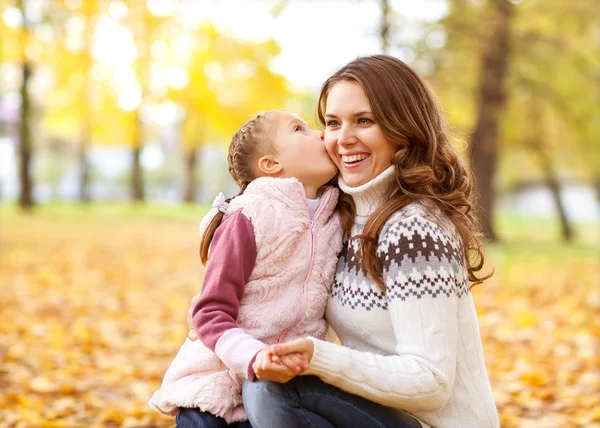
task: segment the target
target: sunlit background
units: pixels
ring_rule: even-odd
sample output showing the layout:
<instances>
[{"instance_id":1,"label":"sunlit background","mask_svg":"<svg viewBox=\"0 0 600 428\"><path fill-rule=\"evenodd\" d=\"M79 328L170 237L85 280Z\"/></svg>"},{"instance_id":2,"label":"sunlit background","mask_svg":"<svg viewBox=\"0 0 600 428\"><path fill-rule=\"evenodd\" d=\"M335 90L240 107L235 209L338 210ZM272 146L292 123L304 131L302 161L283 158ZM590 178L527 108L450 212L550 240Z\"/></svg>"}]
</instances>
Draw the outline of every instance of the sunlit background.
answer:
<instances>
[{"instance_id":1,"label":"sunlit background","mask_svg":"<svg viewBox=\"0 0 600 428\"><path fill-rule=\"evenodd\" d=\"M255 112L280 107L296 112L314 126L316 99L325 79L356 56L386 52L412 65L434 90L450 120L454 142L475 172L482 208L481 223L489 240L487 266L497 271L493 279L474 288L489 371L503 427L600 426L599 334L600 325L600 2L594 0L57 0L0 0L0 401L0 426L173 426L172 420L155 414L146 403L186 334L185 315L190 298L200 288L202 271L197 255L197 224L217 192L238 193L227 171L226 150L232 134Z\"/></svg>"}]
</instances>

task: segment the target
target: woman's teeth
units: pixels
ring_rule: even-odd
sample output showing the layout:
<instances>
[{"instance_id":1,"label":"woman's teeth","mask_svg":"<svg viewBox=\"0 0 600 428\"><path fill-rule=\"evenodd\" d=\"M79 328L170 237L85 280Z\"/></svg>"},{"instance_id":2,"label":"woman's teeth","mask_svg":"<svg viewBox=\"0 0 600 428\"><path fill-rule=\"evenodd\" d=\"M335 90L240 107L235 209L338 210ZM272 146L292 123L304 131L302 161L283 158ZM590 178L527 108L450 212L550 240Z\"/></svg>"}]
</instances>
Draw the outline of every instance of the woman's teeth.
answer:
<instances>
[{"instance_id":1,"label":"woman's teeth","mask_svg":"<svg viewBox=\"0 0 600 428\"><path fill-rule=\"evenodd\" d=\"M366 159L371 155L368 154L358 154L354 155L349 155L351 156L346 155L342 155L341 158L343 162L348 163L352 163Z\"/></svg>"}]
</instances>

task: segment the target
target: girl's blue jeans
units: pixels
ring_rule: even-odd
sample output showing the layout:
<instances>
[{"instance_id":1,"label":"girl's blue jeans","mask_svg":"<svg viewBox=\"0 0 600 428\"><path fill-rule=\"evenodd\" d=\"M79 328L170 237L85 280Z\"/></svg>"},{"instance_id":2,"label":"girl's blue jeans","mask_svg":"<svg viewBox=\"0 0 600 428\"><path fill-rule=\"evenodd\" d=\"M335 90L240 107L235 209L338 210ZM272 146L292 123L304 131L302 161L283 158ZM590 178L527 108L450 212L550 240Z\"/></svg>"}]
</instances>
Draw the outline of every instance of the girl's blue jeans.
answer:
<instances>
[{"instance_id":1,"label":"girl's blue jeans","mask_svg":"<svg viewBox=\"0 0 600 428\"><path fill-rule=\"evenodd\" d=\"M284 428L307 427L323 428L368 427L420 428L421 424L413 417L407 413L372 402L364 398L351 394L325 383L315 376L298 376L284 384L267 381L258 381L252 382L245 380L243 386L243 397L244 407L253 428Z\"/></svg>"}]
</instances>

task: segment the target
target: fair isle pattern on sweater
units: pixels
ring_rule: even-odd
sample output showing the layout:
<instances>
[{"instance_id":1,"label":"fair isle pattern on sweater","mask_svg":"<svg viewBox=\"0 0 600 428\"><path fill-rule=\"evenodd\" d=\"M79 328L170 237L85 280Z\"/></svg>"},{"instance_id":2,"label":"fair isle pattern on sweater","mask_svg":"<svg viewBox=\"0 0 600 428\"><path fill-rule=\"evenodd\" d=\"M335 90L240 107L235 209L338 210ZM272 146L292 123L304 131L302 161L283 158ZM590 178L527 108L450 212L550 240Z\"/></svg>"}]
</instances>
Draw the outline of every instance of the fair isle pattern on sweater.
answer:
<instances>
[{"instance_id":1,"label":"fair isle pattern on sweater","mask_svg":"<svg viewBox=\"0 0 600 428\"><path fill-rule=\"evenodd\" d=\"M359 251L359 238L354 238L345 242L338 264L338 269L330 294L344 306L349 306L353 309L361 307L369 311L375 307L387 310L389 300L405 300L410 297L421 298L426 295L437 297L456 295L460 298L469 292L469 283L465 274L464 253L459 239L450 235L437 224L425 218L426 212L411 205L395 215L395 218L405 215L409 217L389 221L387 229L378 246L378 257L383 266L384 283L388 284L387 296L381 291L370 286L361 269Z\"/></svg>"}]
</instances>

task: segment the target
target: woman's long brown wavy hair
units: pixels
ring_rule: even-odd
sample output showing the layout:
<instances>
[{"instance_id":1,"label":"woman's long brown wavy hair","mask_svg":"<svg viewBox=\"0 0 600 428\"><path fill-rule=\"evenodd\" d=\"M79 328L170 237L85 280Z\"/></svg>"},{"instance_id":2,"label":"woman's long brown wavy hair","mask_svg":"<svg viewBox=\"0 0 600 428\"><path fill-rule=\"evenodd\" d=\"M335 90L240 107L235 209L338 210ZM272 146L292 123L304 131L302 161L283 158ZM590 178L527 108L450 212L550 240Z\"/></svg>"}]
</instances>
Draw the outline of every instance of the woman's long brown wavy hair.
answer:
<instances>
[{"instance_id":1,"label":"woman's long brown wavy hair","mask_svg":"<svg viewBox=\"0 0 600 428\"><path fill-rule=\"evenodd\" d=\"M417 202L429 208L436 206L451 220L461 238L464 247L469 279L474 285L491 277L493 273L483 276L475 275L482 269L484 262L484 252L480 241L481 235L473 200L473 180L471 174L450 142L446 119L436 98L416 72L403 62L391 56L383 55L360 57L346 65L329 78L322 87L318 103L318 119L324 127L327 97L332 87L340 81L355 82L361 86L368 97L372 112L387 139L396 145L397 151L391 162L395 167L396 185L389 188L389 194L384 203L369 217L362 234L351 238L359 238L362 269L384 290L381 265L376 255L378 238L383 226L393 213L410 203ZM338 205L345 233L348 237L356 212L351 196L343 194Z\"/></svg>"}]
</instances>

